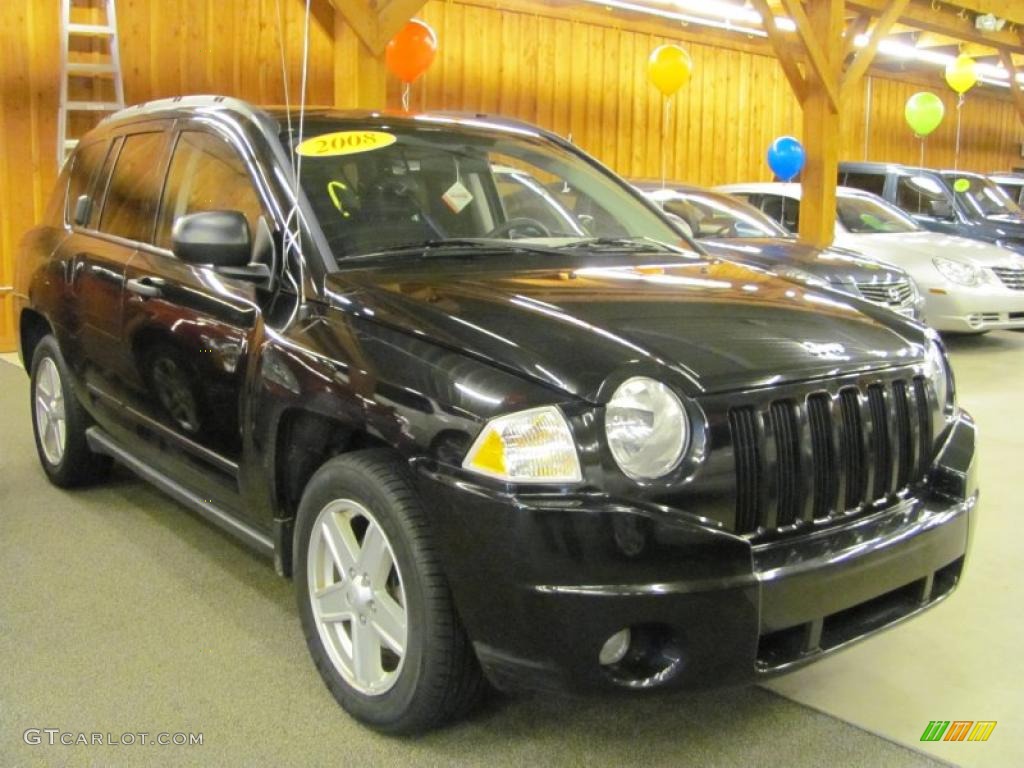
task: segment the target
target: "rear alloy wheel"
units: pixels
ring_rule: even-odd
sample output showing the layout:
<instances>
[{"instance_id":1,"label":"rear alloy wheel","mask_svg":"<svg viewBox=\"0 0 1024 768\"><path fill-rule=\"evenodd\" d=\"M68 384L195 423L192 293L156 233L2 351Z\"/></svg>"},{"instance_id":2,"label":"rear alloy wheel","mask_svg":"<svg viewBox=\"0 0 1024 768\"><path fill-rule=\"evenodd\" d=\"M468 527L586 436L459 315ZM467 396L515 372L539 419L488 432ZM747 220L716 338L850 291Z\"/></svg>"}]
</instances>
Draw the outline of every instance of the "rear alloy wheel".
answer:
<instances>
[{"instance_id":1,"label":"rear alloy wheel","mask_svg":"<svg viewBox=\"0 0 1024 768\"><path fill-rule=\"evenodd\" d=\"M88 447L85 431L92 422L74 395L67 367L54 337L49 334L39 342L33 354L31 378L31 405L34 435L41 465L51 481L60 487L70 487L98 481L106 477L112 462L111 458L93 453Z\"/></svg>"},{"instance_id":2,"label":"rear alloy wheel","mask_svg":"<svg viewBox=\"0 0 1024 768\"><path fill-rule=\"evenodd\" d=\"M304 491L297 515L293 557L298 607L309 651L327 687L346 711L362 722L388 734L412 734L428 730L466 714L480 699L486 687L475 654L455 611L448 585L433 547L429 523L406 461L385 450L364 450L329 459L313 476Z\"/></svg>"}]
</instances>

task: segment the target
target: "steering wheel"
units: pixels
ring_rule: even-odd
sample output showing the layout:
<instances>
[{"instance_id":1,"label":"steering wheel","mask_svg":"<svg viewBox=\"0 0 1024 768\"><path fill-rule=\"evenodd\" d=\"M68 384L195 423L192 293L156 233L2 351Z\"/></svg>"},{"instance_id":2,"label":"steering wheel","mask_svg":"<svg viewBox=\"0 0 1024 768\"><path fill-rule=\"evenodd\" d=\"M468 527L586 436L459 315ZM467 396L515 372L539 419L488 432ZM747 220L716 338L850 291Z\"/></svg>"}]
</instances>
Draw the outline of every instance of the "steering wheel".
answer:
<instances>
[{"instance_id":1,"label":"steering wheel","mask_svg":"<svg viewBox=\"0 0 1024 768\"><path fill-rule=\"evenodd\" d=\"M510 236L512 232L522 229L525 230L533 230L538 237L550 237L552 232L540 221L527 217L513 217L498 225L484 236L492 239L504 236Z\"/></svg>"}]
</instances>

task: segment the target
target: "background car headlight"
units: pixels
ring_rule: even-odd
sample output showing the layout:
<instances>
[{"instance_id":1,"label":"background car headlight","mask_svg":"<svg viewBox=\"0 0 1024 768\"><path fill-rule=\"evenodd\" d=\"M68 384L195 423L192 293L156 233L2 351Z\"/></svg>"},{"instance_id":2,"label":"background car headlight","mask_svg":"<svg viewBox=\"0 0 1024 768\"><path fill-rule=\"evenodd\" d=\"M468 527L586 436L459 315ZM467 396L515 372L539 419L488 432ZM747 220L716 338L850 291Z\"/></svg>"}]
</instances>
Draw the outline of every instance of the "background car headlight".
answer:
<instances>
[{"instance_id":1,"label":"background car headlight","mask_svg":"<svg viewBox=\"0 0 1024 768\"><path fill-rule=\"evenodd\" d=\"M499 417L488 422L474 442L463 462L463 467L477 473L511 482L542 483L579 482L582 476L574 440L570 429L560 410L553 406L545 406Z\"/></svg>"},{"instance_id":2,"label":"background car headlight","mask_svg":"<svg viewBox=\"0 0 1024 768\"><path fill-rule=\"evenodd\" d=\"M932 262L942 275L952 282L966 286L974 286L980 284L983 280L983 274L981 270L971 264L941 257L935 257Z\"/></svg>"},{"instance_id":3,"label":"background car headlight","mask_svg":"<svg viewBox=\"0 0 1024 768\"><path fill-rule=\"evenodd\" d=\"M935 390L937 400L944 408L952 403L954 396L954 384L952 372L948 359L941 343L936 336L928 336L928 348L926 354L926 373Z\"/></svg>"},{"instance_id":4,"label":"background car headlight","mask_svg":"<svg viewBox=\"0 0 1024 768\"><path fill-rule=\"evenodd\" d=\"M684 407L673 391L661 382L645 377L635 377L627 380L616 389L605 410L605 427L608 443L614 459L625 474L634 479L653 479L665 475L678 465L685 451L689 438L689 423Z\"/></svg>"}]
</instances>

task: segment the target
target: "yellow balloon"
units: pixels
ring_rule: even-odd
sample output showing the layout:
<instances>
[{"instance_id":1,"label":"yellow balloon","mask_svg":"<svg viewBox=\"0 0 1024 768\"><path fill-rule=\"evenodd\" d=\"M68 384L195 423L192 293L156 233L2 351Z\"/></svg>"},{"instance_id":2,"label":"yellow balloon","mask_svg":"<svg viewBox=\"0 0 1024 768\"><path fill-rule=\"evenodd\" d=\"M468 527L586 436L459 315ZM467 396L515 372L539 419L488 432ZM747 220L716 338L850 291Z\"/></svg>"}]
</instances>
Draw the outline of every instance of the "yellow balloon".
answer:
<instances>
[{"instance_id":1,"label":"yellow balloon","mask_svg":"<svg viewBox=\"0 0 1024 768\"><path fill-rule=\"evenodd\" d=\"M693 67L692 61L688 53L682 47L672 44L665 44L655 49L651 54L648 60L648 79L666 97L672 96L690 80Z\"/></svg>"},{"instance_id":2,"label":"yellow balloon","mask_svg":"<svg viewBox=\"0 0 1024 768\"><path fill-rule=\"evenodd\" d=\"M962 95L976 84L978 79L976 62L969 56L965 54L961 54L946 66L945 73L945 79L953 90Z\"/></svg>"}]
</instances>

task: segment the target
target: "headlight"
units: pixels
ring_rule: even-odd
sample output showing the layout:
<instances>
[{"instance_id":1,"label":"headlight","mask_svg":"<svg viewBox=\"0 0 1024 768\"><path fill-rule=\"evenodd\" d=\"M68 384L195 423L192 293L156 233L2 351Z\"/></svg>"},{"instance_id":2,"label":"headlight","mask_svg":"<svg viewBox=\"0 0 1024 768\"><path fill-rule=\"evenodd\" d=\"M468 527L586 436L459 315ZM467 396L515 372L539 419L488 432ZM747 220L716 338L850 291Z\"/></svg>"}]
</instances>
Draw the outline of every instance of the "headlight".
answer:
<instances>
[{"instance_id":1,"label":"headlight","mask_svg":"<svg viewBox=\"0 0 1024 768\"><path fill-rule=\"evenodd\" d=\"M653 479L665 475L679 464L689 440L689 424L683 405L671 389L656 380L644 377L635 377L627 380L617 388L605 409L605 427L608 443L614 459L625 474L634 479Z\"/></svg>"},{"instance_id":2,"label":"headlight","mask_svg":"<svg viewBox=\"0 0 1024 768\"><path fill-rule=\"evenodd\" d=\"M538 483L556 483L579 482L582 476L575 444L567 422L559 409L553 406L545 406L499 417L488 422L474 442L463 462L463 467L477 473L511 482Z\"/></svg>"},{"instance_id":3,"label":"headlight","mask_svg":"<svg viewBox=\"0 0 1024 768\"><path fill-rule=\"evenodd\" d=\"M951 403L954 396L954 383L951 368L941 343L936 336L929 336L927 343L928 347L926 355L926 373L935 390L937 400L944 408Z\"/></svg>"},{"instance_id":4,"label":"headlight","mask_svg":"<svg viewBox=\"0 0 1024 768\"><path fill-rule=\"evenodd\" d=\"M776 270L777 274L789 280L806 284L818 287L830 287L828 282L802 269L791 267Z\"/></svg>"},{"instance_id":5,"label":"headlight","mask_svg":"<svg viewBox=\"0 0 1024 768\"><path fill-rule=\"evenodd\" d=\"M981 270L970 264L936 256L933 260L934 265L942 275L952 282L966 286L975 286L983 282L983 274Z\"/></svg>"}]
</instances>

